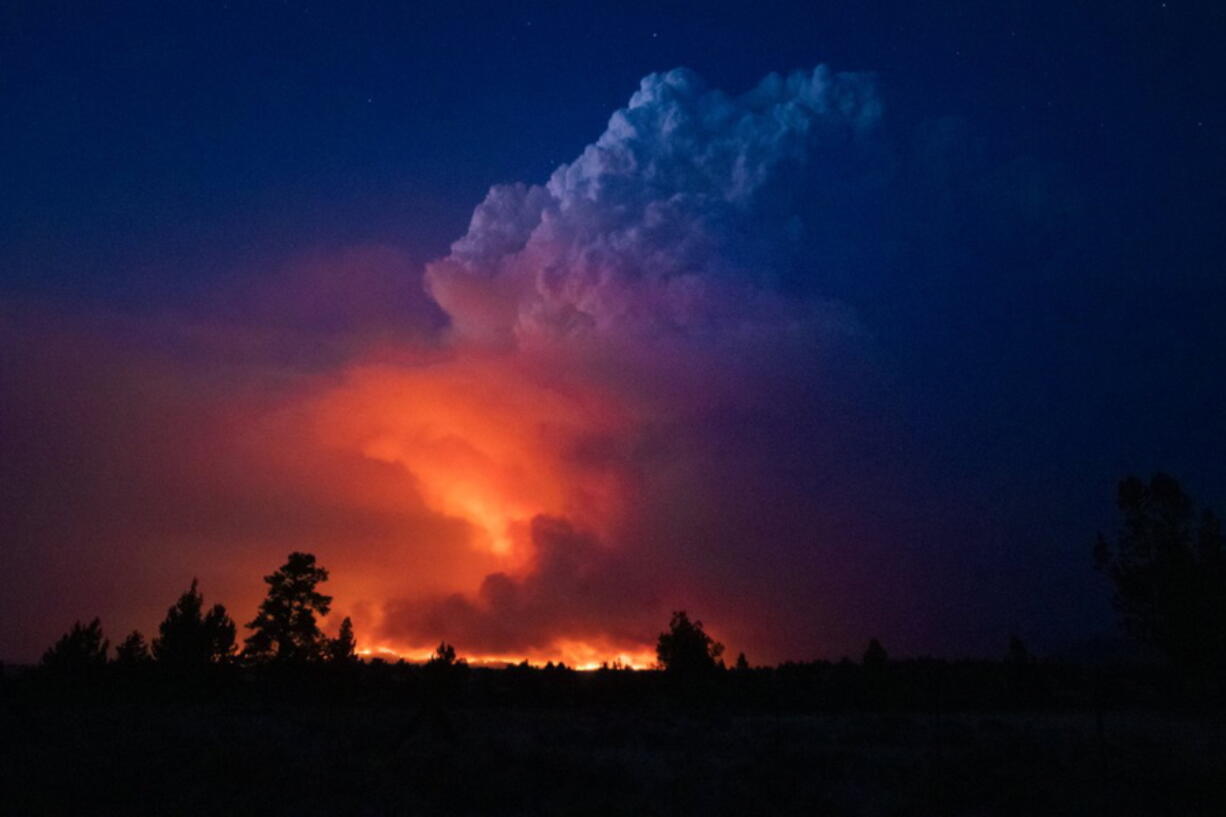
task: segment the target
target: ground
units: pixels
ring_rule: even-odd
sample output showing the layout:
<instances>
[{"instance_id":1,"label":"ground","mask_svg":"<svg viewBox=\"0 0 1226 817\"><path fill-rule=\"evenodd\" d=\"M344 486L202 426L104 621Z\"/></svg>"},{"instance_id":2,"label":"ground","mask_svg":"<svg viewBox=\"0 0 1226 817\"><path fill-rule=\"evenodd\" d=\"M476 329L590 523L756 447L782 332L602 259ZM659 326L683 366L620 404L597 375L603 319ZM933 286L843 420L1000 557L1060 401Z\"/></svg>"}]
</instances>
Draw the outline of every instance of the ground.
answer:
<instances>
[{"instance_id":1,"label":"ground","mask_svg":"<svg viewBox=\"0 0 1226 817\"><path fill-rule=\"evenodd\" d=\"M1221 719L1137 712L1041 713L742 715L656 711L346 705L116 703L90 706L24 705L4 707L3 813L48 814L542 815L807 814L854 815L1218 815L1226 813L1226 734Z\"/></svg>"}]
</instances>

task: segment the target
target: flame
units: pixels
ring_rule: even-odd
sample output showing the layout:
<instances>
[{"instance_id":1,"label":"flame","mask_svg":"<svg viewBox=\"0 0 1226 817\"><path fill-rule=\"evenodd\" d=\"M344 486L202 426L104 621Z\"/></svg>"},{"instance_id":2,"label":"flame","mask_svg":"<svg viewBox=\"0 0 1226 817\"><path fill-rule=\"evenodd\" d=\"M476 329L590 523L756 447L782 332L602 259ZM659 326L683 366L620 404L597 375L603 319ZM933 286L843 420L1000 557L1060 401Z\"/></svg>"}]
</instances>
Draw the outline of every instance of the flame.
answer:
<instances>
[{"instance_id":1,"label":"flame","mask_svg":"<svg viewBox=\"0 0 1226 817\"><path fill-rule=\"evenodd\" d=\"M540 382L502 359L486 360L467 354L413 366L367 364L351 368L340 381L314 398L307 411L316 443L346 459L377 467L378 474L335 487L350 502L377 509L381 514L424 513L464 522L459 535L432 542L405 540L380 544L363 572L338 581L335 589L364 611L358 629L369 634L368 655L425 661L436 644L383 643L381 601L460 593L475 598L485 578L496 571L520 578L537 567L530 522L539 514L564 517L583 530L604 531L621 516L626 490L624 473L576 455L576 441L615 435L628 421L625 409L586 384ZM516 655L469 655L472 662L564 662L569 666L597 667L613 660L632 666L650 666L655 656L636 645L576 641L548 645ZM369 491L364 479L380 484Z\"/></svg>"},{"instance_id":2,"label":"flame","mask_svg":"<svg viewBox=\"0 0 1226 817\"><path fill-rule=\"evenodd\" d=\"M542 666L548 663L565 663L569 668L586 671L599 669L603 666L620 666L636 670L649 669L656 665L656 653L640 646L620 649L599 642L593 643L574 640L560 640L546 649L530 651L524 654L466 654L459 656L471 664L499 666L518 664L525 661L534 666ZM432 657L435 648L403 647L381 643L363 646L355 651L363 658L380 658L391 661L404 660L411 663L423 663Z\"/></svg>"}]
</instances>

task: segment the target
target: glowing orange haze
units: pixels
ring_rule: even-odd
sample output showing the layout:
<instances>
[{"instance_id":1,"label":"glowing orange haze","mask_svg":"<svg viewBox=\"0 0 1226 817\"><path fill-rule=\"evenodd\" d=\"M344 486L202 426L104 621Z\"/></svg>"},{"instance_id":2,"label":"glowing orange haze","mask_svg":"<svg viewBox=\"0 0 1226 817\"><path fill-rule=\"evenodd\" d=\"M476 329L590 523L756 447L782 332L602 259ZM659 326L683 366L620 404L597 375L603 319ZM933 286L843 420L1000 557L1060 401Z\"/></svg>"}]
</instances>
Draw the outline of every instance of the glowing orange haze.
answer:
<instances>
[{"instance_id":1,"label":"glowing orange haze","mask_svg":"<svg viewBox=\"0 0 1226 817\"><path fill-rule=\"evenodd\" d=\"M12 524L24 526L11 575L26 577L19 593L0 601L31 625L16 628L4 649L19 660L34 660L73 618L100 616L113 641L135 627L150 636L176 596L197 576L208 602L221 601L240 625L249 620L266 588L260 580L292 550L311 550L332 575L324 589L335 598L325 629L334 632L342 615L352 617L361 650L421 659L446 638L469 660L649 665L670 604L685 605L684 594L658 586L659 569L641 559L644 538L622 530L649 495L672 496L670 490L647 491L636 453L645 425L699 391L682 365L659 354L646 362L610 349L575 348L491 350L444 342L421 329L316 336L256 312L230 324L171 315L163 321L100 320L83 328L38 312L5 328L7 372L14 382L13 439L24 440L21 494L39 499L21 506ZM98 580L118 564L124 565L124 582ZM533 520L553 519L544 539ZM68 508L72 513L37 513L42 508ZM653 467L652 476L685 472ZM387 323L399 328L399 308Z\"/></svg>"},{"instance_id":2,"label":"glowing orange haze","mask_svg":"<svg viewBox=\"0 0 1226 817\"><path fill-rule=\"evenodd\" d=\"M433 589L439 593L474 592L490 572L522 576L535 569L535 554L527 523L538 514L563 517L588 530L605 531L625 498L618 475L577 464L566 454L576 440L618 431L629 419L608 396L593 390L542 383L505 356L483 357L475 353L417 365L363 364L347 370L340 384L309 400L307 411L311 433L322 448L352 454L409 476L417 496L405 496L402 483L347 483L337 485L337 501L391 514L419 502L427 511L464 522L468 534L464 556L454 561ZM330 585L339 602L353 599L361 652L370 655L396 655L412 660L426 659L437 643L401 643L371 634L384 630L378 601L431 588L432 565L418 562L390 572L378 567L355 575L346 564L336 571ZM598 637L591 639L560 638L548 646L488 655L459 650L472 661L565 661L569 666L592 667L614 660L641 668L656 660L650 646Z\"/></svg>"},{"instance_id":3,"label":"glowing orange haze","mask_svg":"<svg viewBox=\"0 0 1226 817\"><path fill-rule=\"evenodd\" d=\"M540 513L566 515L595 525L615 511L616 485L589 485L580 494L548 446L586 432L600 431L611 425L609 413L590 399L585 400L536 386L502 364L444 362L415 369L368 366L351 371L342 387L322 397L315 406L315 424L323 445L358 451L366 458L408 469L419 484L422 499L432 511L468 520L478 532L475 544L504 559L506 568L523 568L531 555L515 537L515 528Z\"/></svg>"}]
</instances>

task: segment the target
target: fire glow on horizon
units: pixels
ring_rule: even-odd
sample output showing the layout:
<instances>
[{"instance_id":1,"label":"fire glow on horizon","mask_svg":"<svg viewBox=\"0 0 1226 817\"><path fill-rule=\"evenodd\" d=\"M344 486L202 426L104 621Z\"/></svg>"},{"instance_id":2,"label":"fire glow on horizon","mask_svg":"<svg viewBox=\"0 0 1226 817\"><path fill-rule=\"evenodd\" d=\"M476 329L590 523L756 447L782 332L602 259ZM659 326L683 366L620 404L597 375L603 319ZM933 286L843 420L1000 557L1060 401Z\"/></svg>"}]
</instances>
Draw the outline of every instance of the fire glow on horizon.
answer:
<instances>
[{"instance_id":1,"label":"fire glow on horizon","mask_svg":"<svg viewBox=\"0 0 1226 817\"><path fill-rule=\"evenodd\" d=\"M353 369L336 388L312 399L309 423L321 447L344 451L408 477L427 513L461 521L467 533L464 546L474 571L451 570L446 577L450 586L479 586L492 574L518 582L529 581L544 566L532 530L535 518L563 518L588 530L610 531L622 512L628 487L624 475L615 469L585 465L567 457L568 449L584 437L622 433L628 422L627 413L598 388L584 390L576 384L534 383L531 372L518 371L504 359L459 354L428 366L409 368L369 365ZM649 644L655 635L647 630L637 638L561 637L540 645L495 652L478 648L465 653L471 662L485 664L563 662L574 668L593 669L614 661L635 668L648 668L656 660ZM426 661L439 640L432 635L388 637L392 627L377 607L366 611L357 635L363 655ZM383 578L402 583L418 565L409 564L405 575L353 578L340 585L349 597L378 599L406 589L382 583ZM365 640L361 634L371 630L379 634Z\"/></svg>"},{"instance_id":2,"label":"fire glow on horizon","mask_svg":"<svg viewBox=\"0 0 1226 817\"><path fill-rule=\"evenodd\" d=\"M768 372L793 359L808 369L855 332L853 319L822 301L783 299L774 289L781 273L796 267L799 222L779 219L777 212L802 207L777 179L801 170L823 151L848 151L881 114L871 77L819 69L769 77L742 97L729 97L685 69L649 76L597 141L540 185L496 185L474 212L467 233L424 269L424 289L449 320L433 360L405 365L358 360L308 408L318 444L405 475L426 512L463 522L467 533L443 582L411 588L368 584L353 588L361 598L385 600L362 621L377 645L410 655L433 648L440 636L479 657L559 660L585 667L621 655L643 665L670 606L727 595L723 585L741 581L736 537L761 538L765 510L746 500L781 458L753 437L769 422L791 431L815 412L809 387L788 377L773 383ZM704 553L729 560L730 580L702 576ZM773 523L785 543L811 524L803 516ZM748 490L738 490L720 476L741 472Z\"/></svg>"},{"instance_id":3,"label":"fire glow on horizon","mask_svg":"<svg viewBox=\"0 0 1226 817\"><path fill-rule=\"evenodd\" d=\"M855 319L817 294L783 294L787 274L811 277L801 223L778 213L813 213L782 180L820 163L826 181L881 113L870 77L817 70L767 78L746 95L729 97L684 69L649 76L600 137L543 183L492 187L448 255L419 268L385 247L350 251L269 276L198 314L172 314L156 326L49 327L9 337L33 429L58 421L66 438L80 429L80 406L90 407L92 426L71 458L39 453L35 461L83 463L81 473L48 473L43 491L65 483L81 487L73 519L40 518L37 537L100 563L121 547L145 570L149 585L137 598L88 590L85 572L50 575L46 583L78 597L97 592L107 619L148 631L165 608L165 579L199 577L205 593L241 615L259 602L261 577L291 550L309 550L331 571L332 617L351 616L362 650L423 658L444 639L474 661L652 664L655 639L675 608L696 611L725 644L757 644L755 658L811 653L827 630L773 631L765 622L796 615L829 623L835 593L814 591L814 581L846 587L848 563L810 545L819 529L832 541L854 541L847 496L865 491L845 476L857 418L826 397L840 392L826 365L858 337ZM821 483L826 502L813 504L811 486ZM51 619L50 601L35 615Z\"/></svg>"},{"instance_id":4,"label":"fire glow on horizon","mask_svg":"<svg viewBox=\"0 0 1226 817\"><path fill-rule=\"evenodd\" d=\"M597 670L606 667L621 667L637 670L651 669L657 667L657 657L654 651L639 650L626 652L613 650L604 646L570 641L558 643L552 650L542 653L503 655L462 655L458 657L473 666L499 666L516 665L526 661L533 666L540 667L550 663L555 665L563 664L572 669L583 671ZM420 664L428 662L434 655L433 650L400 650L384 645L359 647L357 654L366 660L379 659L391 662L403 661Z\"/></svg>"}]
</instances>

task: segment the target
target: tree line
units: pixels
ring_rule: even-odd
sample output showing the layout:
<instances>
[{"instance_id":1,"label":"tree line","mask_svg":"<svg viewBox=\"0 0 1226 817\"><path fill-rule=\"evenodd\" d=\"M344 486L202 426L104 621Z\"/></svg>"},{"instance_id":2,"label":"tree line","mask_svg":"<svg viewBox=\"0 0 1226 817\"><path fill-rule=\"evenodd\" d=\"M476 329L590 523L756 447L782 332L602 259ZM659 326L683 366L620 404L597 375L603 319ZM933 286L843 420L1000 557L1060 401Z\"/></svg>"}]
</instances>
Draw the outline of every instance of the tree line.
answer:
<instances>
[{"instance_id":1,"label":"tree line","mask_svg":"<svg viewBox=\"0 0 1226 817\"><path fill-rule=\"evenodd\" d=\"M1171 666L1189 675L1220 678L1226 673L1226 562L1221 522L1209 508L1199 508L1174 477L1159 473L1146 482L1132 475L1119 482L1116 496L1122 524L1112 538L1100 534L1093 548L1094 564L1113 583L1113 600L1123 632L1166 657ZM318 589L330 576L311 553L293 552L279 569L263 578L268 588L240 650L236 625L221 603L207 608L196 579L170 608L151 642L135 630L116 646L114 664L130 667L152 664L181 668L241 663L296 666L311 664L351 665L359 663L352 622L345 617L335 638L324 636L317 622L330 611L332 598ZM704 631L703 623L678 610L656 641L658 666L674 677L695 678L725 669L722 645ZM77 622L42 657L43 668L70 672L107 665L109 645L98 618L86 623ZM431 665L452 666L463 663L452 645L442 642L431 658ZM889 656L875 637L865 651L862 662L865 667L886 665ZM1012 635L1006 660L1018 664L1032 660L1020 639ZM750 669L743 652L733 665L736 670Z\"/></svg>"},{"instance_id":2,"label":"tree line","mask_svg":"<svg viewBox=\"0 0 1226 817\"><path fill-rule=\"evenodd\" d=\"M333 598L319 591L318 586L328 579L328 572L310 553L292 552L284 565L263 579L269 587L255 618L244 626L251 631L240 651L237 641L237 627L221 603L207 609L196 579L169 609L151 643L136 629L116 646L115 664L131 667L154 663L173 668L189 668L237 662L295 664L318 663L346 664L358 661L351 618L345 617L335 638L326 637L318 626L319 617L328 615ZM104 637L100 620L96 617L86 625L78 621L42 657L41 665L51 670L73 671L108 664L109 641Z\"/></svg>"},{"instance_id":3,"label":"tree line","mask_svg":"<svg viewBox=\"0 0 1226 817\"><path fill-rule=\"evenodd\" d=\"M156 636L150 644L139 630L134 630L116 646L114 662L107 661L110 644L97 617L85 625L79 621L43 654L42 667L69 673L113 663L122 667L137 667L155 663L172 669L241 663L295 665L314 664L351 665L359 661L351 618L345 616L334 639L323 634L318 625L318 617L328 615L333 598L317 589L330 575L310 553L293 552L279 569L263 578L269 589L254 619L245 625L251 632L239 650L236 625L220 602L207 609L196 578L168 610ZM672 614L668 630L659 634L656 652L660 668L680 677L699 677L724 668L723 645L706 633L702 621L692 620L684 610ZM465 664L453 646L443 641L427 663L445 667ZM874 638L866 654L866 661L873 661L878 652L884 662L884 651ZM736 661L736 669L749 669L747 658L742 652ZM624 668L615 662L613 669Z\"/></svg>"}]
</instances>

